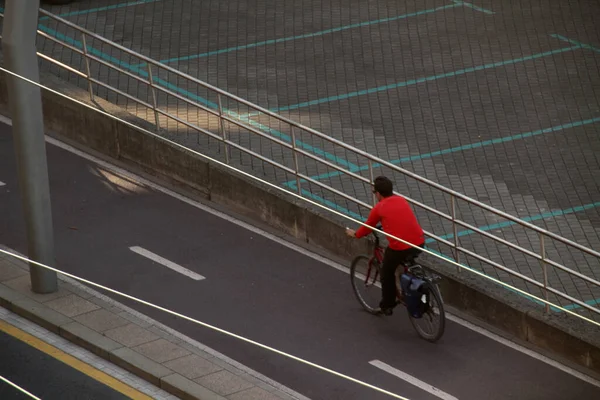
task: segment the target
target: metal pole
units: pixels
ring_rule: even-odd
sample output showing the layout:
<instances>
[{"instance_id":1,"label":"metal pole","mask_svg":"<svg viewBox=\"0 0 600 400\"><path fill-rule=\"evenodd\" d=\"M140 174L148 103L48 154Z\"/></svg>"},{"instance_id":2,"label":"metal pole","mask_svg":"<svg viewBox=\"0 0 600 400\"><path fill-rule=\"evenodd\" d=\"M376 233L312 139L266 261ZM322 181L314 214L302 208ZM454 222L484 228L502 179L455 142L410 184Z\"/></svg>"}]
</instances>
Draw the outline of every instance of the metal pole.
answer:
<instances>
[{"instance_id":1,"label":"metal pole","mask_svg":"<svg viewBox=\"0 0 600 400\"><path fill-rule=\"evenodd\" d=\"M460 261L460 257L458 247L459 247L458 236L458 228L456 222L456 203L455 196L451 194L451 213L453 228L454 248L454 252L455 260L458 264ZM461 268L457 266L457 272L461 273Z\"/></svg>"},{"instance_id":2,"label":"metal pole","mask_svg":"<svg viewBox=\"0 0 600 400\"><path fill-rule=\"evenodd\" d=\"M226 163L228 164L230 163L230 159L229 148L227 144L227 139L223 117L223 111L221 95L219 94L217 95L218 102L219 122L219 129L221 132L222 139L224 147Z\"/></svg>"},{"instance_id":3,"label":"metal pole","mask_svg":"<svg viewBox=\"0 0 600 400\"><path fill-rule=\"evenodd\" d=\"M93 87L91 79L91 72L89 59L88 54L85 34L83 32L81 35L85 62L86 66L87 77L88 83L88 87L91 101L94 101Z\"/></svg>"},{"instance_id":4,"label":"metal pole","mask_svg":"<svg viewBox=\"0 0 600 400\"><path fill-rule=\"evenodd\" d=\"M20 188L27 230L28 250L28 258L50 266L55 266L53 232L44 132L43 118L40 88L19 78L7 74L7 89L13 123L13 136L17 162ZM3 20L2 45L5 67L10 71L39 83L39 73L35 42L36 41L39 0L6 0ZM55 272L30 264L30 274L32 290L37 293L51 293L57 291L57 276Z\"/></svg>"},{"instance_id":5,"label":"metal pole","mask_svg":"<svg viewBox=\"0 0 600 400\"><path fill-rule=\"evenodd\" d=\"M155 90L153 78L151 66L150 64L147 64L147 67L149 79L149 83L151 90L153 102L153 108L155 116L155 123L157 131L160 129L159 114L157 110L157 101L156 90Z\"/></svg>"},{"instance_id":6,"label":"metal pole","mask_svg":"<svg viewBox=\"0 0 600 400\"><path fill-rule=\"evenodd\" d=\"M544 289L544 296L546 301L548 301L548 284L547 265L545 261L546 257L544 238L544 234L540 233L540 254L541 258L540 263L543 271ZM550 306L546 302L545 307L546 314L550 312Z\"/></svg>"},{"instance_id":7,"label":"metal pole","mask_svg":"<svg viewBox=\"0 0 600 400\"><path fill-rule=\"evenodd\" d=\"M299 176L299 164L297 150L296 137L295 133L294 128L295 127L291 126L292 146L293 156L294 160L295 174L298 193L298 194L302 194L300 177Z\"/></svg>"},{"instance_id":8,"label":"metal pole","mask_svg":"<svg viewBox=\"0 0 600 400\"><path fill-rule=\"evenodd\" d=\"M373 184L374 180L374 172L373 168L372 161L371 159L368 159L368 167L370 184ZM374 206L377 204L377 199L375 194L373 192L372 195L372 202Z\"/></svg>"}]
</instances>

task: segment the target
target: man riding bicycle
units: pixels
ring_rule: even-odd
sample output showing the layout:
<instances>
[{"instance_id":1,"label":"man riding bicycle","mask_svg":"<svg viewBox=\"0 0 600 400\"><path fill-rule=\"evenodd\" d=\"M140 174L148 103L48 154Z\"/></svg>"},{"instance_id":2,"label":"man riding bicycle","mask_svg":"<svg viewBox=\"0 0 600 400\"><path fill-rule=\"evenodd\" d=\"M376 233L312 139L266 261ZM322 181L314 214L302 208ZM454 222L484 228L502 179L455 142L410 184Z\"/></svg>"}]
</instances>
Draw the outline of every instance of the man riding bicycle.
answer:
<instances>
[{"instance_id":1,"label":"man riding bicycle","mask_svg":"<svg viewBox=\"0 0 600 400\"><path fill-rule=\"evenodd\" d=\"M393 194L393 182L384 176L380 176L375 179L373 192L376 196L378 202L371 211L365 224L373 228L381 221L383 231L391 235L417 246L424 247L424 233L407 201L402 197ZM392 315L392 311L396 304L395 270L399 265L404 264L406 260L417 256L422 251L397 240L388 237L389 244L385 251L381 273L382 297L378 311L386 315ZM362 225L358 230L346 229L346 233L349 237L360 238L370 234L372 229Z\"/></svg>"}]
</instances>

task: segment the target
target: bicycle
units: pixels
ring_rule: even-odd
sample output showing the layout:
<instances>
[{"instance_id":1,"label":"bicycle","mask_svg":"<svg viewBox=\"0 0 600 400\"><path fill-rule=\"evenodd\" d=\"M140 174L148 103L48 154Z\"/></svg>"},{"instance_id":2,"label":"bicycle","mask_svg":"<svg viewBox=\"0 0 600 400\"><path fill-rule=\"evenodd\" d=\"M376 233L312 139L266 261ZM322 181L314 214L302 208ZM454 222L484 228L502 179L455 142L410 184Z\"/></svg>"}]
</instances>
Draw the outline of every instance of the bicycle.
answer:
<instances>
[{"instance_id":1,"label":"bicycle","mask_svg":"<svg viewBox=\"0 0 600 400\"><path fill-rule=\"evenodd\" d=\"M430 342L436 342L442 337L445 327L445 314L443 302L437 282L441 280L440 276L427 270L417 262L416 257L411 257L404 265L399 265L395 272L395 278L397 298L397 303L407 307L409 318L413 327L420 337ZM380 284L378 285L381 266L383 261L384 249L380 244L380 237L373 230L372 234L375 238L375 244L373 255L359 255L351 263L350 274L353 290L359 302L367 312L376 315L381 293ZM366 291L370 288L374 288L375 302L367 301L361 290L361 285ZM415 282L418 290L409 290L410 293L405 293L401 280L404 274L404 286L410 289L410 285ZM432 328L427 332L421 325L423 321ZM437 329L433 326L437 320ZM366 266L361 265L366 261Z\"/></svg>"}]
</instances>

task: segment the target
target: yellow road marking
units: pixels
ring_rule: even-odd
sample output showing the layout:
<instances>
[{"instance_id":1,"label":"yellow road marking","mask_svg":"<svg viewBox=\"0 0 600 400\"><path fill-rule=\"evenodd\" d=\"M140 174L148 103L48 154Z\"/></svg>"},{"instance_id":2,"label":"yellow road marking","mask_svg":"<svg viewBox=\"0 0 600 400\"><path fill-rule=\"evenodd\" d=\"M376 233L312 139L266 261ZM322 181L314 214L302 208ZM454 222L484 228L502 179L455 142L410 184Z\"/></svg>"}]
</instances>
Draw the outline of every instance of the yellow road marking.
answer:
<instances>
[{"instance_id":1,"label":"yellow road marking","mask_svg":"<svg viewBox=\"0 0 600 400\"><path fill-rule=\"evenodd\" d=\"M66 364L122 394L136 400L151 400L152 398L115 378L70 355L55 347L54 347L22 330L9 324L4 321L0 320L0 330L37 349Z\"/></svg>"}]
</instances>

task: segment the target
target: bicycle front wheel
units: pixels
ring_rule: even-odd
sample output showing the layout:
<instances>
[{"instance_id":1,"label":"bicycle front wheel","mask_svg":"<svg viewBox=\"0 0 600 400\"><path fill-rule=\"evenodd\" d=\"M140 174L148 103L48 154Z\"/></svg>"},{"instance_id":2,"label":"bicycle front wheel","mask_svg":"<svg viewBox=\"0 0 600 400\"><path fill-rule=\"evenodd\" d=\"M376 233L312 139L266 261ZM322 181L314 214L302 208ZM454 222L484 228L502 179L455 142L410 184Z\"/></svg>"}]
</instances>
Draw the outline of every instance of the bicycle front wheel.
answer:
<instances>
[{"instance_id":1,"label":"bicycle front wheel","mask_svg":"<svg viewBox=\"0 0 600 400\"><path fill-rule=\"evenodd\" d=\"M377 314L376 310L379 306L379 301L381 297L380 278L380 268L376 259L362 255L355 258L351 265L350 272L350 276L353 290L359 302L365 310L372 314Z\"/></svg>"},{"instance_id":2,"label":"bicycle front wheel","mask_svg":"<svg viewBox=\"0 0 600 400\"><path fill-rule=\"evenodd\" d=\"M409 312L409 318L415 330L416 330L420 337L430 342L436 342L442 337L445 327L445 314L443 302L438 288L436 284L429 282L428 294L426 296L427 305L426 310L420 318L414 318Z\"/></svg>"}]
</instances>

